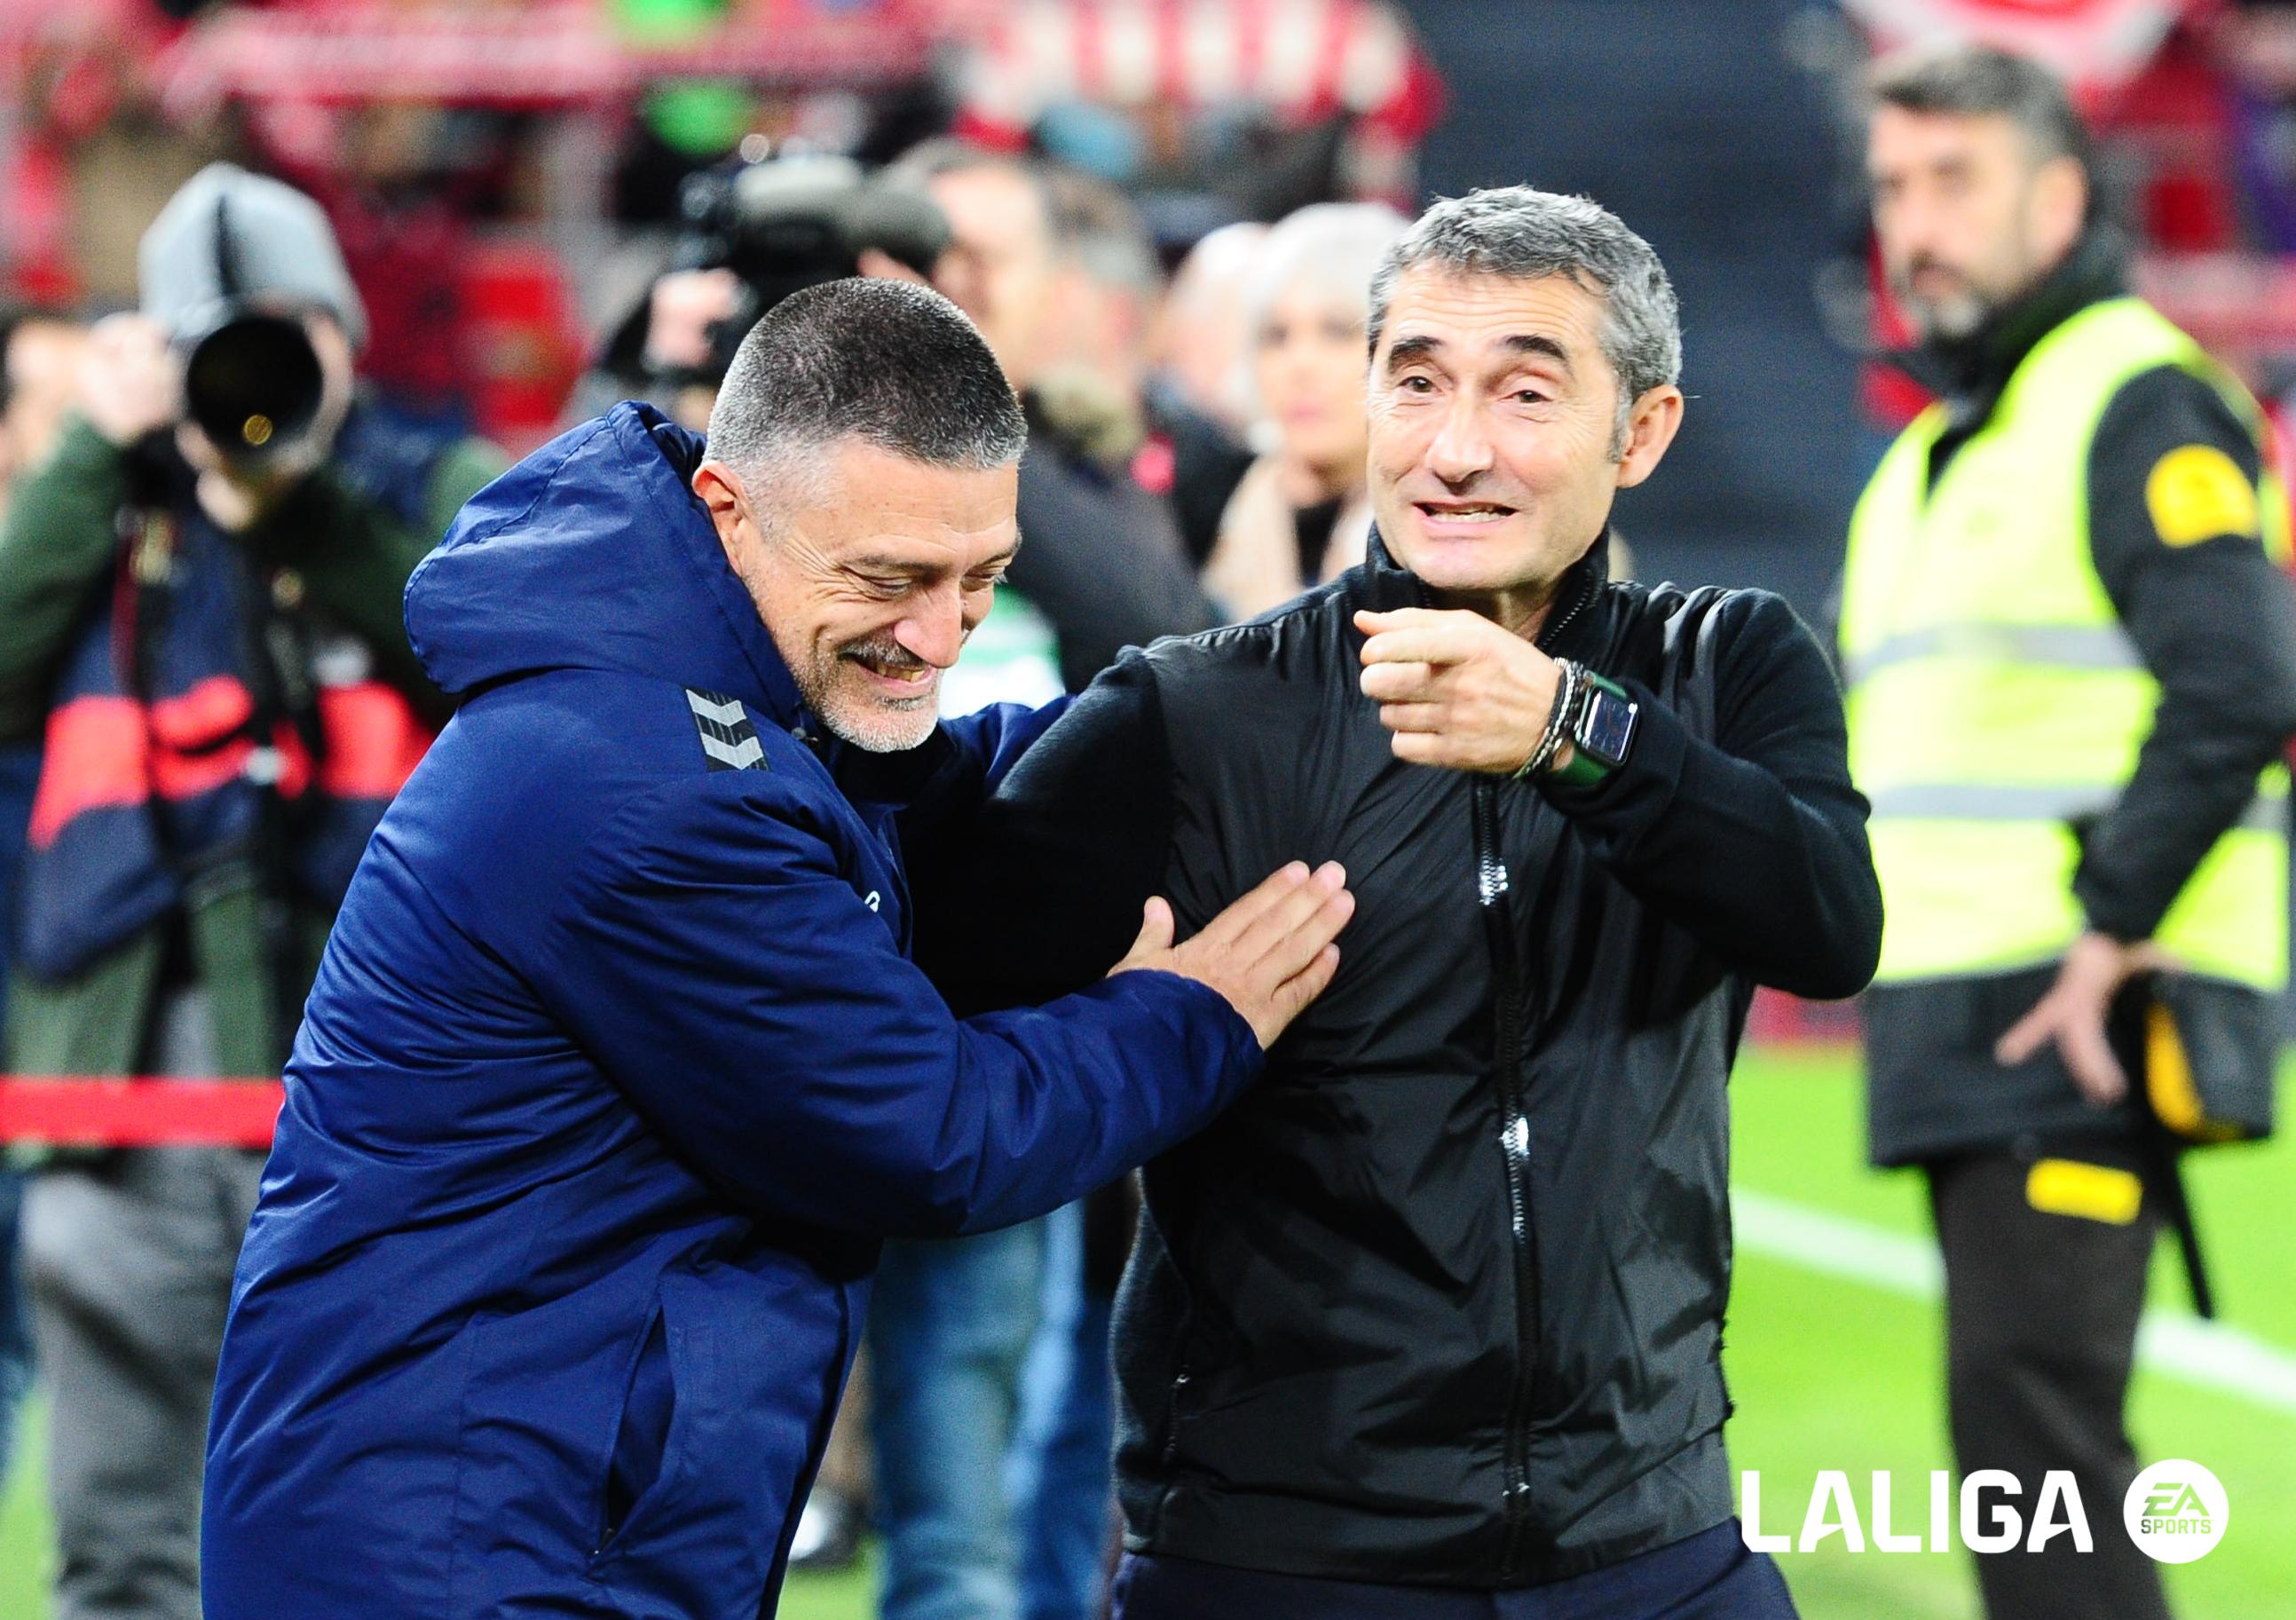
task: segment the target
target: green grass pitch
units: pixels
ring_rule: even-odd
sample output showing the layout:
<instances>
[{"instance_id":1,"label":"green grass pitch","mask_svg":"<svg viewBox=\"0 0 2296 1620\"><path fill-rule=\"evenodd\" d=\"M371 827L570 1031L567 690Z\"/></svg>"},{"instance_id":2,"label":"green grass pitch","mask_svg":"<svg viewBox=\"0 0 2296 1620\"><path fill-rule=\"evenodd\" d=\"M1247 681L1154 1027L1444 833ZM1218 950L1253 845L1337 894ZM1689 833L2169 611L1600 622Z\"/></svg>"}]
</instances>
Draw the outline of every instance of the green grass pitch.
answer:
<instances>
[{"instance_id":1,"label":"green grass pitch","mask_svg":"<svg viewBox=\"0 0 2296 1620\"><path fill-rule=\"evenodd\" d=\"M1851 1279L1776 1240L1755 1243L1743 1219L1726 1361L1739 1409L1730 1433L1735 1466L1762 1471L1765 1529L1796 1530L1819 1469L1847 1470L1862 1515L1872 1469L1894 1470L1900 1532L1923 1522L1929 1470L1946 1466L1939 1312L1917 1288ZM2230 1496L2226 1541L2205 1559L2166 1571L2171 1599L2180 1614L2206 1620L2296 1620L2296 1410L2284 1399L2224 1392L2188 1375L2146 1367L2139 1371L2132 1419L2141 1459L2186 1456L2212 1468ZM1928 1230L1917 1180L1864 1169L1856 1065L1840 1052L1750 1051L1735 1077L1735 1175L1738 1187L1884 1235L1923 1240ZM2226 1320L2282 1359L2296 1356L2296 1123L2282 1142L2195 1155L2189 1174ZM1976 1620L1967 1560L1961 1553L1849 1554L1833 1537L1821 1551L1779 1555L1807 1620ZM47 1620L44 1585L50 1556L38 1487L37 1411L30 1443L0 1504L0 1617ZM785 1620L857 1620L872 1612L868 1574L792 1582L781 1608ZM2166 1245L2153 1280L2153 1309L2168 1314L2184 1310L2183 1279ZM2120 1504L2087 1503L2092 1525L2110 1531Z\"/></svg>"}]
</instances>

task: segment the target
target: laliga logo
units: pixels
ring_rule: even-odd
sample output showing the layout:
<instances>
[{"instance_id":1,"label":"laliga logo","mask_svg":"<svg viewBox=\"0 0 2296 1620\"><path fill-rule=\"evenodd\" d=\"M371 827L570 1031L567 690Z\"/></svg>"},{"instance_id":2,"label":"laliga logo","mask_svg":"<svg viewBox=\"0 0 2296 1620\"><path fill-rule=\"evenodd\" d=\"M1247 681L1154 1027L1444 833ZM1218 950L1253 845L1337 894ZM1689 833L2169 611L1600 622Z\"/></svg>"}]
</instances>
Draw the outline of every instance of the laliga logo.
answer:
<instances>
[{"instance_id":1,"label":"laliga logo","mask_svg":"<svg viewBox=\"0 0 2296 1620\"><path fill-rule=\"evenodd\" d=\"M2093 1536L2075 1480L2066 1470L2046 1472L2033 1504L2030 1522L2020 1513L2021 1482L2011 1473L1986 1468L1965 1476L1955 1501L1949 1474L1939 1470L1929 1475L1927 1535L1893 1529L1891 1476L1885 1470L1874 1471L1866 1514L1861 1517L1846 1472L1823 1469L1816 1476L1798 1536L1762 1532L1759 1471L1747 1470L1742 1476L1742 1537L1749 1549L1760 1553L1811 1552L1837 1534L1846 1552L1867 1551L1869 1526L1874 1550L1900 1553L1950 1550L1957 1530L1959 1544L1976 1553L2037 1552L2062 1534L2079 1553L2094 1551ZM2159 1562L2187 1563L2203 1557L2221 1542L2226 1520L2227 1494L2210 1469L2186 1460L2168 1460L2144 1469L2130 1485L2123 1504L2124 1524L2133 1545Z\"/></svg>"},{"instance_id":2,"label":"laliga logo","mask_svg":"<svg viewBox=\"0 0 2296 1620\"><path fill-rule=\"evenodd\" d=\"M1874 1550L1889 1554L1948 1551L1956 1528L1961 1544L1973 1552L2039 1551L2058 1535L2070 1535L2072 1546L2082 1553L2094 1550L2093 1537L2074 1477L2066 1470L2046 1472L2034 1504L2030 1531L2016 1502L2023 1489L2013 1474L1984 1468L1963 1479L1956 1505L1950 1493L1950 1475L1941 1470L1929 1474L1927 1537L1892 1530L1892 1477L1886 1469L1873 1472L1868 1517L1862 1521L1845 1471L1821 1469L1816 1477L1799 1537L1760 1532L1760 1477L1758 1470L1745 1470L1742 1478L1742 1536L1748 1549L1759 1552L1814 1551L1830 1536L1840 1534L1845 1551L1866 1551L1866 1525L1872 1525Z\"/></svg>"},{"instance_id":3,"label":"laliga logo","mask_svg":"<svg viewBox=\"0 0 2296 1620\"><path fill-rule=\"evenodd\" d=\"M2129 1536L2137 1548L2157 1561L2180 1564L2194 1561L2213 1550L2224 1537L2228 1503L2226 1489L2210 1469L2186 1460L2167 1460L2145 1468L2132 1483L2124 1501L2124 1522Z\"/></svg>"}]
</instances>

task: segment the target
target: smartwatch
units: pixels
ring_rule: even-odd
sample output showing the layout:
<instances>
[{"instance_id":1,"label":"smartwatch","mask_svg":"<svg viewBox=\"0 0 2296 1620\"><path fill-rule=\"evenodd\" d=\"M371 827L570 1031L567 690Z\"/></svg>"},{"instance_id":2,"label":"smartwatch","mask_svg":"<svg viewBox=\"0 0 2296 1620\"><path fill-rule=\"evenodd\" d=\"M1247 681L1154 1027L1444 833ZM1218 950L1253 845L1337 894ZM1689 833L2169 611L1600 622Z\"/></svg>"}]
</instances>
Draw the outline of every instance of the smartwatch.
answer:
<instances>
[{"instance_id":1,"label":"smartwatch","mask_svg":"<svg viewBox=\"0 0 2296 1620\"><path fill-rule=\"evenodd\" d=\"M1553 779L1566 785L1579 786L1597 785L1609 777L1627 759L1632 745L1639 713L1638 704L1619 686L1588 670L1585 677L1587 690L1569 734L1574 753L1570 764L1552 773Z\"/></svg>"}]
</instances>

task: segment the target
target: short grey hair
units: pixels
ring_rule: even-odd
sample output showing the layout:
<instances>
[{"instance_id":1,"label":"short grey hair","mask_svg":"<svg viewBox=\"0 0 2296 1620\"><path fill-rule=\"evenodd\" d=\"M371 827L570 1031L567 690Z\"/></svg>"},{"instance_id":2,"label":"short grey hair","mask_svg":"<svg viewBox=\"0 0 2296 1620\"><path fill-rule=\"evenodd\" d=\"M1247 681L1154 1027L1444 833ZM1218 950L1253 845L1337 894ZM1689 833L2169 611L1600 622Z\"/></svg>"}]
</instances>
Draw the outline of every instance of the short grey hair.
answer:
<instances>
[{"instance_id":1,"label":"short grey hair","mask_svg":"<svg viewBox=\"0 0 2296 1620\"><path fill-rule=\"evenodd\" d=\"M931 466L986 470L1015 463L1026 445L1026 424L1013 389L980 333L955 304L931 289L900 280L848 278L806 288L775 304L744 337L724 379L708 424L707 452L756 484L800 479L820 467L819 452L849 437Z\"/></svg>"},{"instance_id":2,"label":"short grey hair","mask_svg":"<svg viewBox=\"0 0 2296 1620\"><path fill-rule=\"evenodd\" d=\"M2036 165L2071 157L2091 180L2090 208L2095 208L2094 141L2063 81L2046 67L2029 58L1984 45L1957 45L1942 47L1915 47L1882 59L1870 71L1866 87L1874 103L1918 114L2005 117L2025 137Z\"/></svg>"},{"instance_id":3,"label":"short grey hair","mask_svg":"<svg viewBox=\"0 0 2296 1620\"><path fill-rule=\"evenodd\" d=\"M1647 242L1591 199L1515 186L1479 190L1435 202L1390 250L1372 278L1367 335L1375 353L1394 289L1403 274L1424 264L1464 275L1531 280L1562 275L1603 300L1605 310L1597 341L1620 386L1613 448L1623 444L1633 403L1652 389L1677 382L1683 361L1678 300L1662 264Z\"/></svg>"}]
</instances>

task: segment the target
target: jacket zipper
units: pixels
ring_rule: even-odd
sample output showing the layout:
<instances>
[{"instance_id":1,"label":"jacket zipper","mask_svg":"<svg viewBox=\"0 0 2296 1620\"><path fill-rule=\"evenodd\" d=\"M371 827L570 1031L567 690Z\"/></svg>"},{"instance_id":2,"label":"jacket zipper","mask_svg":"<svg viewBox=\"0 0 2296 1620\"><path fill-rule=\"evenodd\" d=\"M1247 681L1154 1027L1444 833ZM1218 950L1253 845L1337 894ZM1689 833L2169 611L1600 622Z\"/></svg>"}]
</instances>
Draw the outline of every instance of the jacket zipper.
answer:
<instances>
[{"instance_id":1,"label":"jacket zipper","mask_svg":"<svg viewBox=\"0 0 2296 1620\"><path fill-rule=\"evenodd\" d=\"M1473 792L1478 895L1493 958L1496 1066L1502 1115L1500 1143L1507 1185L1517 1302L1518 1374L1509 1396L1506 1423L1503 1519L1505 1528L1504 1567L1508 1579L1521 1572L1523 1539L1530 1525L1529 1450L1536 1380L1540 1300L1529 1180L1529 1131L1521 1076L1523 984L1508 897L1511 883L1501 843L1497 784L1487 777L1476 782ZM1599 593L1582 581L1566 609L1544 627L1534 643L1544 651L1581 615Z\"/></svg>"},{"instance_id":2,"label":"jacket zipper","mask_svg":"<svg viewBox=\"0 0 2296 1620\"><path fill-rule=\"evenodd\" d=\"M1507 895L1510 881L1499 842L1496 785L1486 778L1473 786L1478 894L1493 960L1496 1079L1502 1114L1500 1139L1508 1196L1517 1308L1518 1372L1510 1390L1506 1417L1503 1513L1505 1528L1505 1570L1511 1575L1520 1562L1520 1546L1530 1508L1529 1469L1530 1395L1538 1313L1535 1255L1531 1246L1527 1127L1520 1086L1519 967Z\"/></svg>"}]
</instances>

